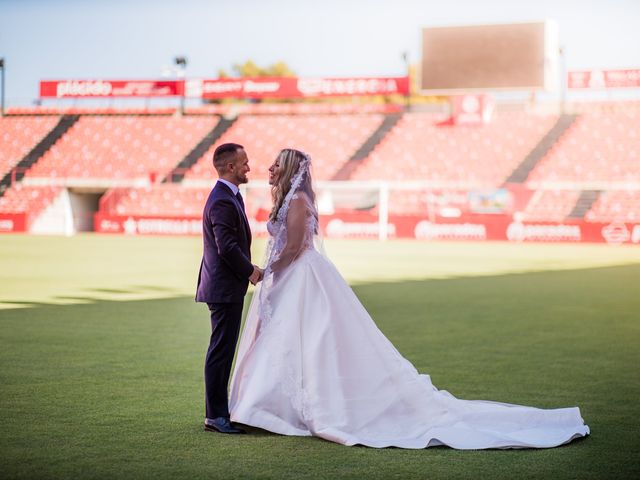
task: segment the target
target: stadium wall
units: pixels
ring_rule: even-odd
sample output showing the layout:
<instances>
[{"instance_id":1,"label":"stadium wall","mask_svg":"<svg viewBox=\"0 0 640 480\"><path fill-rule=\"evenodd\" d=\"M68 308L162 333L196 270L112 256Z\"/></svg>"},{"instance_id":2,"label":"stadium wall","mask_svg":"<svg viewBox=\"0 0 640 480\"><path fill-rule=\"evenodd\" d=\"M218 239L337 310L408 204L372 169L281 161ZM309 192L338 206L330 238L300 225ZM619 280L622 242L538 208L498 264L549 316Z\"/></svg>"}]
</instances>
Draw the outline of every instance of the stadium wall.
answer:
<instances>
[{"instance_id":1,"label":"stadium wall","mask_svg":"<svg viewBox=\"0 0 640 480\"><path fill-rule=\"evenodd\" d=\"M559 223L543 222L522 222L509 215L467 215L451 220L432 221L422 216L410 216L390 215L387 223L380 221L378 215L362 212L355 212L321 216L320 222L323 235L327 238L341 238L378 239L382 237L428 241L449 240L474 241L544 242L567 243L583 242L617 244L640 244L640 224L619 222L605 223L592 223L580 220ZM94 218L95 232L109 234L150 235L201 235L201 217L117 216L108 215L98 212ZM255 218L249 218L255 236L267 236L264 211Z\"/></svg>"}]
</instances>

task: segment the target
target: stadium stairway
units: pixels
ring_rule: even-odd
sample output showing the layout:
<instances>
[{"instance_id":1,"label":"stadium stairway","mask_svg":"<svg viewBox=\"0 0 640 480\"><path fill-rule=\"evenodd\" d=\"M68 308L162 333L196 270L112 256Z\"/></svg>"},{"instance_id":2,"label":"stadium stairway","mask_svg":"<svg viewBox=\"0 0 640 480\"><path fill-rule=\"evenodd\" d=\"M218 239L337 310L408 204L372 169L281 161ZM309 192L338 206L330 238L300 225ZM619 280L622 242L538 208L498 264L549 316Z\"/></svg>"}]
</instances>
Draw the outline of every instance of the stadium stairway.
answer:
<instances>
[{"instance_id":1,"label":"stadium stairway","mask_svg":"<svg viewBox=\"0 0 640 480\"><path fill-rule=\"evenodd\" d=\"M374 149L402 118L402 113L386 115L382 123L352 156L335 174L332 179L333 181L342 180L348 180L353 172L357 169L361 162L365 160Z\"/></svg>"},{"instance_id":2,"label":"stadium stairway","mask_svg":"<svg viewBox=\"0 0 640 480\"><path fill-rule=\"evenodd\" d=\"M557 122L524 159L516 169L511 174L504 183L524 183L528 177L530 173L538 163L569 128L579 116L575 115L564 114L559 117Z\"/></svg>"},{"instance_id":3,"label":"stadium stairway","mask_svg":"<svg viewBox=\"0 0 640 480\"><path fill-rule=\"evenodd\" d=\"M222 118L214 128L208 133L204 137L163 180L162 183L180 183L184 178L185 172L191 168L208 150L236 121L237 117L230 119Z\"/></svg>"},{"instance_id":4,"label":"stadium stairway","mask_svg":"<svg viewBox=\"0 0 640 480\"><path fill-rule=\"evenodd\" d=\"M583 190L581 194L571 212L569 213L568 218L573 218L580 219L584 218L586 213L588 212L599 197L601 192L596 190Z\"/></svg>"},{"instance_id":5,"label":"stadium stairway","mask_svg":"<svg viewBox=\"0 0 640 480\"><path fill-rule=\"evenodd\" d=\"M58 194L39 212L32 212L33 219L30 223L29 229L29 233L49 235L64 235L68 236L77 233L76 223L74 218L69 191L63 188L59 190Z\"/></svg>"},{"instance_id":6,"label":"stadium stairway","mask_svg":"<svg viewBox=\"0 0 640 480\"><path fill-rule=\"evenodd\" d=\"M12 181L20 181L24 176L26 170L40 159L79 119L80 115L63 115L56 126L21 160L17 163L15 167L4 176L0 181L0 197L3 196L5 191L11 185ZM13 170L16 170L15 178L12 178Z\"/></svg>"}]
</instances>

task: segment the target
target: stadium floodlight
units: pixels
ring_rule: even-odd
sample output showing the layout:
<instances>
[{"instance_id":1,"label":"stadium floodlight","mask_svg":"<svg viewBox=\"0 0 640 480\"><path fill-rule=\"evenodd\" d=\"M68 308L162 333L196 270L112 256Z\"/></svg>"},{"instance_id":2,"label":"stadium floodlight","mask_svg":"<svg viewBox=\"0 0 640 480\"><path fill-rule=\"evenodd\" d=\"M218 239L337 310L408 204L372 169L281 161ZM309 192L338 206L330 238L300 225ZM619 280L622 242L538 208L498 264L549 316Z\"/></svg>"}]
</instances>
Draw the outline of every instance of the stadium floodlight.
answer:
<instances>
[{"instance_id":1,"label":"stadium floodlight","mask_svg":"<svg viewBox=\"0 0 640 480\"><path fill-rule=\"evenodd\" d=\"M408 86L408 90L406 96L406 110L409 111L411 107L411 81L410 68L409 51L403 51L401 56L405 66L406 75L408 80L409 85Z\"/></svg>"},{"instance_id":2,"label":"stadium floodlight","mask_svg":"<svg viewBox=\"0 0 640 480\"><path fill-rule=\"evenodd\" d=\"M5 59L0 57L0 73L1 77L0 79L1 83L0 98L0 116L4 116L5 112Z\"/></svg>"},{"instance_id":3,"label":"stadium floodlight","mask_svg":"<svg viewBox=\"0 0 640 480\"><path fill-rule=\"evenodd\" d=\"M561 91L560 110L562 114L566 113L567 90L568 88L567 79L568 75L566 59L565 53L566 53L564 45L558 48L558 57L560 61L560 83Z\"/></svg>"},{"instance_id":4,"label":"stadium floodlight","mask_svg":"<svg viewBox=\"0 0 640 480\"><path fill-rule=\"evenodd\" d=\"M184 115L185 107L185 72L187 64L187 60L186 56L176 56L174 59L174 63L179 67L178 72L178 77L182 79L183 83L181 92L180 109L180 113Z\"/></svg>"}]
</instances>

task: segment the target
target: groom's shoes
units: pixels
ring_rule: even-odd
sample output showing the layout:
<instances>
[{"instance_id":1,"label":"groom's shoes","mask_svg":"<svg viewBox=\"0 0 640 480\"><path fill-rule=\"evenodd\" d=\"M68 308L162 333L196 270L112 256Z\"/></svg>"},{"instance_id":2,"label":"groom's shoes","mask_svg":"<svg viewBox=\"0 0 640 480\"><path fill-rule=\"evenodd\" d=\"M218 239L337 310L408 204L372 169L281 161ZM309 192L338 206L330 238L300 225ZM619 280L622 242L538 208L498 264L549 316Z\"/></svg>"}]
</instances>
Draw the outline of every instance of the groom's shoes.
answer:
<instances>
[{"instance_id":1,"label":"groom's shoes","mask_svg":"<svg viewBox=\"0 0 640 480\"><path fill-rule=\"evenodd\" d=\"M204 430L230 434L243 434L247 432L239 428L233 426L230 422L230 420L224 417L219 417L214 419L206 419L204 425Z\"/></svg>"}]
</instances>

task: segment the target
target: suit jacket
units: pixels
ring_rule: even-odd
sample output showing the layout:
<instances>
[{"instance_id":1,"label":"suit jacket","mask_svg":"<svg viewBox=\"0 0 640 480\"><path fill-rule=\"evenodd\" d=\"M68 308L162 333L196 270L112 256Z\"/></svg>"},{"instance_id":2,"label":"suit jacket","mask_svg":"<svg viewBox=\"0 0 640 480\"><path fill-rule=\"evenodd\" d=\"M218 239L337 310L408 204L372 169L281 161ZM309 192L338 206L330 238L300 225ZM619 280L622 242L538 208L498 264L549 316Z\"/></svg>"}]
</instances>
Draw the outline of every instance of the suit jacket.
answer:
<instances>
[{"instance_id":1,"label":"suit jacket","mask_svg":"<svg viewBox=\"0 0 640 480\"><path fill-rule=\"evenodd\" d=\"M242 206L229 187L221 182L217 182L210 194L205 205L203 215L203 233L204 251L199 274L196 295L196 302L217 303L234 303L243 302L249 283L248 279L254 268L251 262L250 246L251 242L251 232Z\"/></svg>"}]
</instances>

